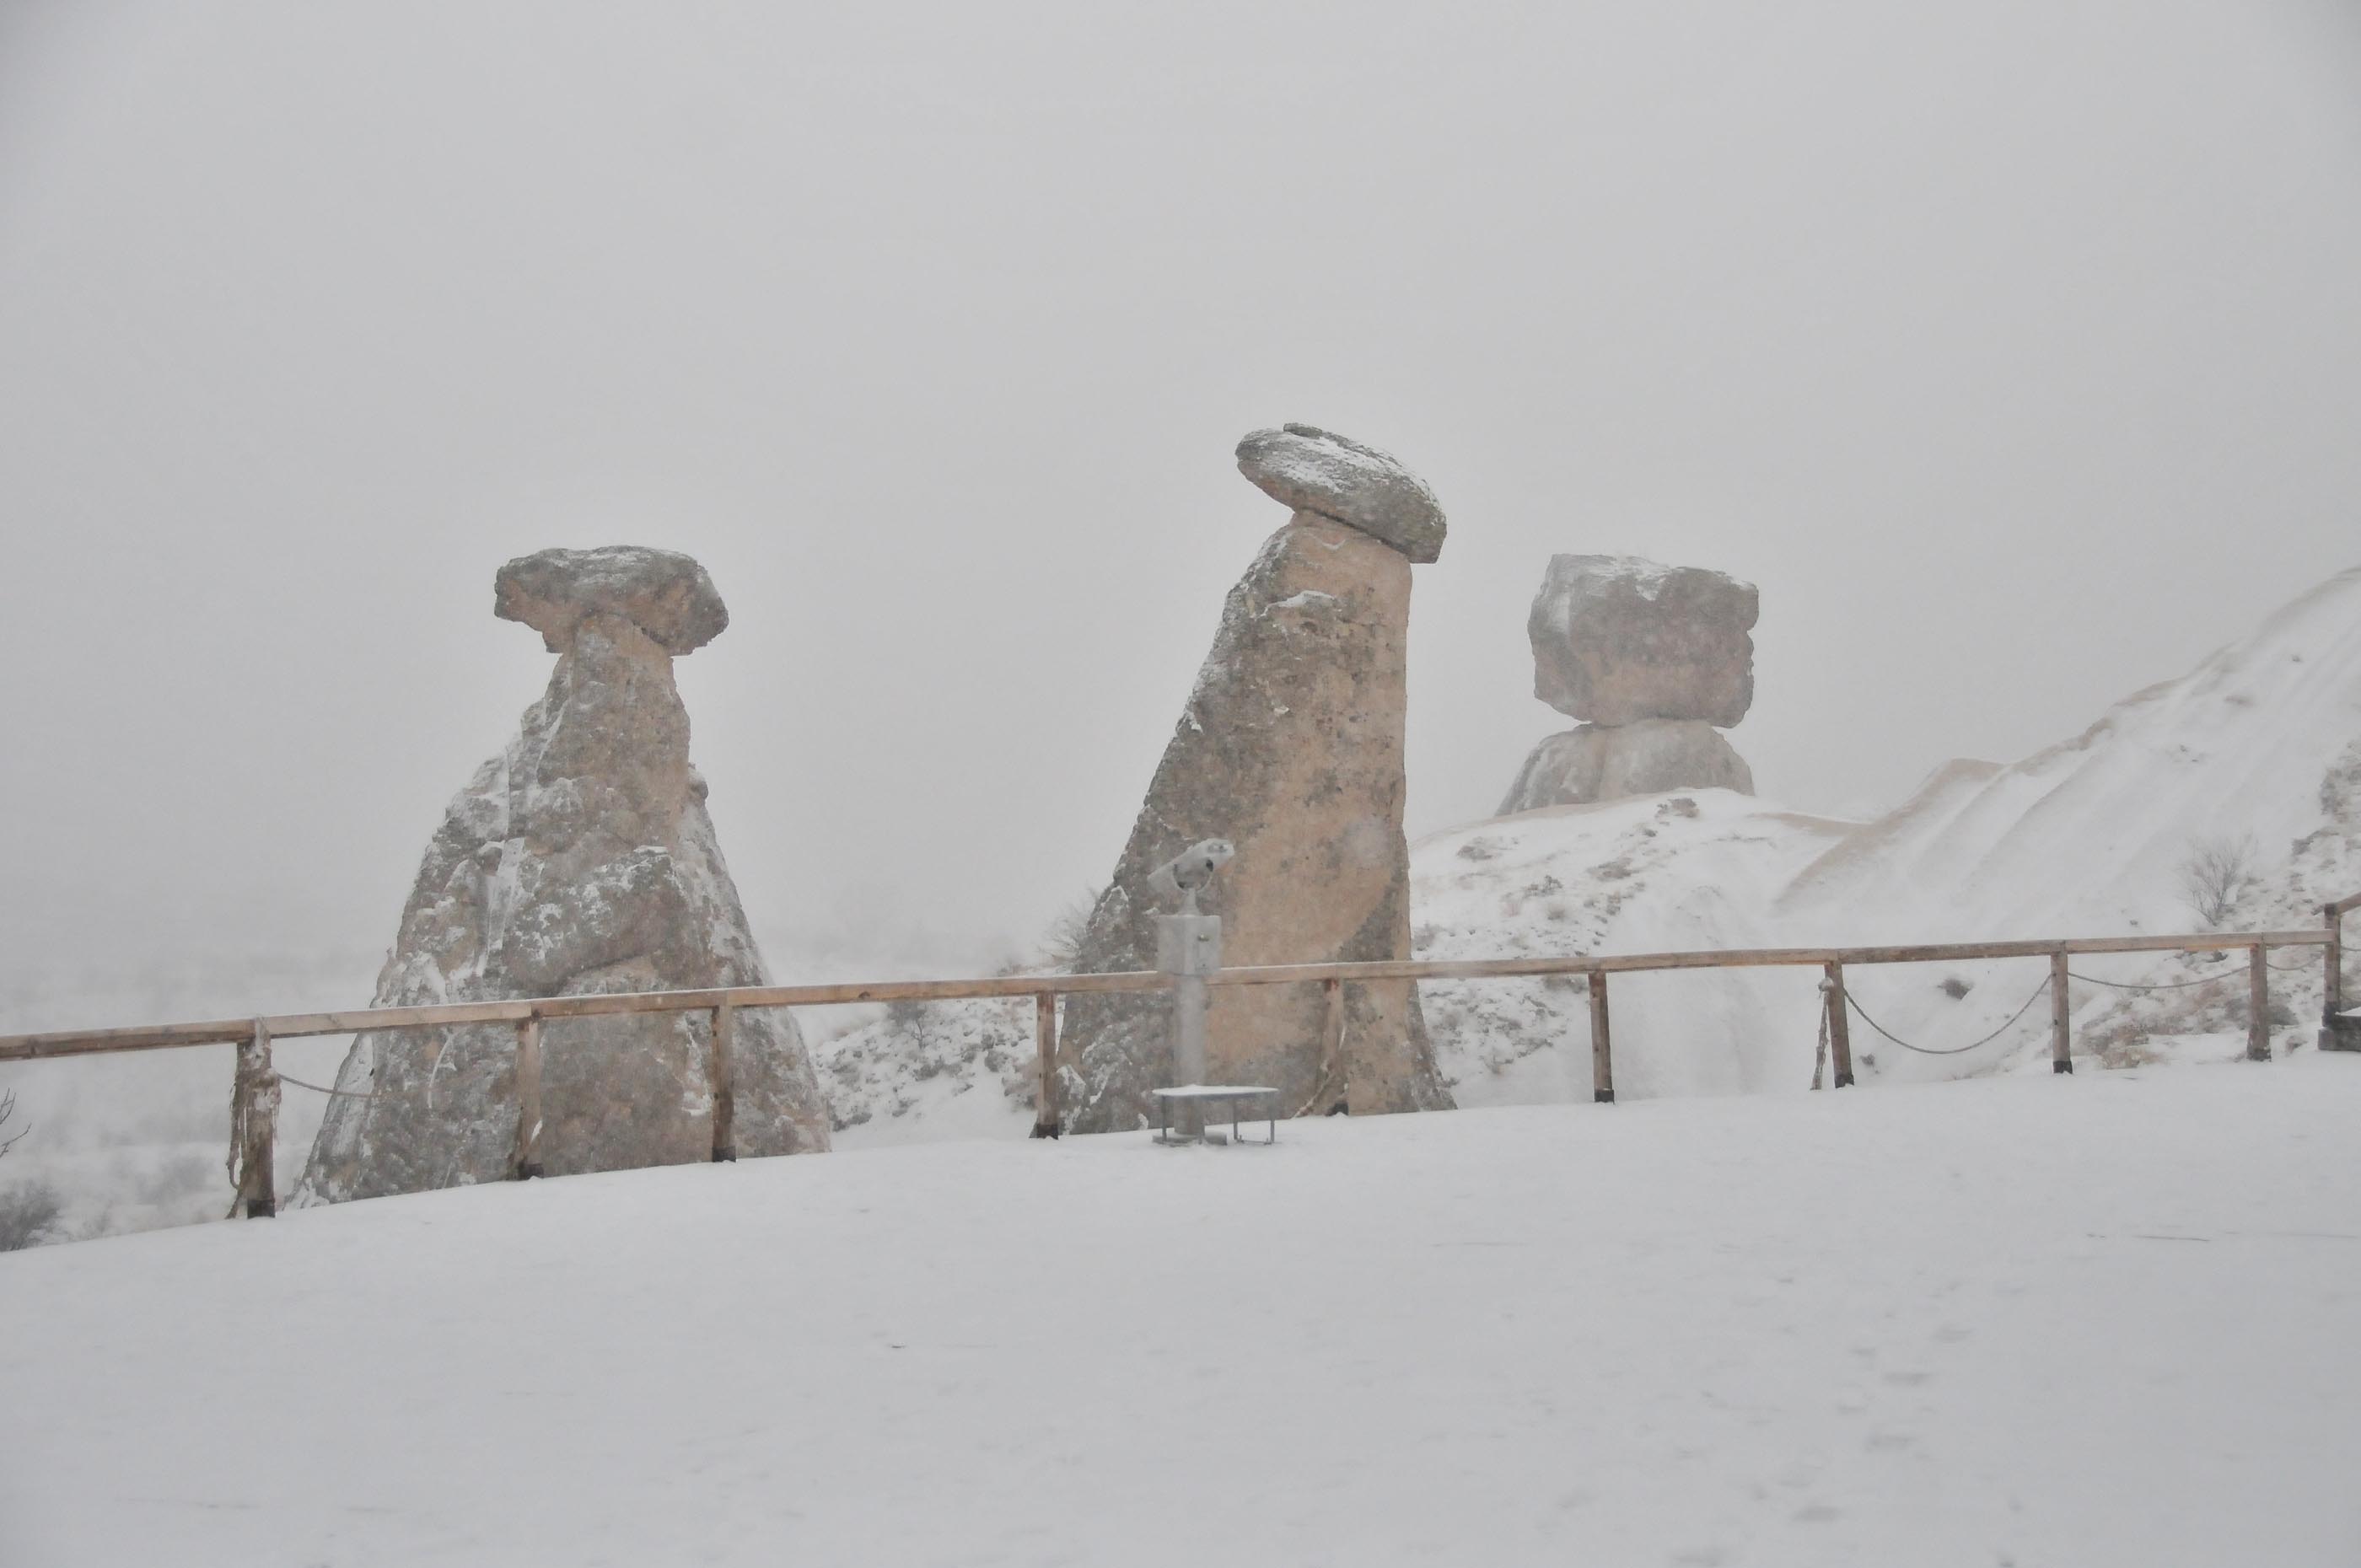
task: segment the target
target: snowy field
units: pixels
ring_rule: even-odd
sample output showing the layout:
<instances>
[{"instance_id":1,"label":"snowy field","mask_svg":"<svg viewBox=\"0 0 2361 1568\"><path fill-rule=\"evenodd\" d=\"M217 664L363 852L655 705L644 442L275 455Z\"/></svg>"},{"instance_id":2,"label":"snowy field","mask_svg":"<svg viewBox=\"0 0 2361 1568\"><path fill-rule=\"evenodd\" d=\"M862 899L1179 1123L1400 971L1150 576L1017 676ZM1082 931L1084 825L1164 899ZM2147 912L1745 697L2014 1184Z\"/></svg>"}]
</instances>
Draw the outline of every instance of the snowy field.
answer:
<instances>
[{"instance_id":1,"label":"snowy field","mask_svg":"<svg viewBox=\"0 0 2361 1568\"><path fill-rule=\"evenodd\" d=\"M46 1564L1072 1563L2107 1565L2361 1563L2361 1495L2350 1475L2361 1425L2361 1058L2294 1059L1785 1094L1290 1124L1274 1149L1161 1150L1131 1135L1044 1145L967 1142L448 1191L0 1255L0 1563Z\"/></svg>"}]
</instances>

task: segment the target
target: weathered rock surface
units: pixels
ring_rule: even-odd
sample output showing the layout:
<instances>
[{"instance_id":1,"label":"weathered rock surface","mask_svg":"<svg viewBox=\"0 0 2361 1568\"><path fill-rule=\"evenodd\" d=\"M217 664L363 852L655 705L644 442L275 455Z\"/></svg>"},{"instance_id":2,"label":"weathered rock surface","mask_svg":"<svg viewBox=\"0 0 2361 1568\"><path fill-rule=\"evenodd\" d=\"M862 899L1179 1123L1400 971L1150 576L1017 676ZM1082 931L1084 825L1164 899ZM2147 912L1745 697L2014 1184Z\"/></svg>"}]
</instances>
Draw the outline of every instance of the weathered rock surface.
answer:
<instances>
[{"instance_id":1,"label":"weathered rock surface","mask_svg":"<svg viewBox=\"0 0 2361 1568\"><path fill-rule=\"evenodd\" d=\"M1400 959L1410 956L1407 850L1402 831L1405 652L1411 572L1406 553L1320 512L1300 509L1270 540L1227 598L1219 631L1108 886L1092 911L1074 968L1084 972L1155 968L1157 905L1146 887L1148 872L1196 840L1219 835L1235 843L1237 855L1200 900L1204 912L1223 916L1225 965ZM1215 987L1209 1017L1208 1072L1216 1080L1276 1085L1283 1115L1345 1106L1356 1113L1448 1107L1413 985L1400 983L1345 986L1346 1025L1340 1053L1323 1052L1324 996L1320 986ZM1067 1126L1082 1132L1135 1128L1149 1116L1148 1089L1170 1082L1169 1000L1159 997L1071 997L1060 1046Z\"/></svg>"},{"instance_id":2,"label":"weathered rock surface","mask_svg":"<svg viewBox=\"0 0 2361 1568\"><path fill-rule=\"evenodd\" d=\"M523 623L543 633L549 652L561 652L572 642L582 618L593 613L616 615L631 623L670 655L683 655L713 640L728 624L727 610L704 568L688 555L642 547L614 546L580 551L551 550L509 561L495 576L495 616Z\"/></svg>"},{"instance_id":3,"label":"weathered rock surface","mask_svg":"<svg viewBox=\"0 0 2361 1568\"><path fill-rule=\"evenodd\" d=\"M1645 719L1617 728L1586 725L1543 740L1529 756L1496 816L1551 806L1585 804L1682 789L1719 787L1752 795L1753 785L1750 768L1716 728L1700 720Z\"/></svg>"},{"instance_id":4,"label":"weathered rock surface","mask_svg":"<svg viewBox=\"0 0 2361 1568\"><path fill-rule=\"evenodd\" d=\"M1750 633L1760 612L1756 587L1719 572L1691 567L1668 567L1639 557L1562 554L1554 556L1529 615L1528 630L1535 661L1535 696L1568 716L1595 725L1616 726L1650 718L1688 719L1728 728L1740 722L1752 704L1752 644Z\"/></svg>"},{"instance_id":5,"label":"weathered rock surface","mask_svg":"<svg viewBox=\"0 0 2361 1568\"><path fill-rule=\"evenodd\" d=\"M498 576L498 613L536 627L560 656L544 696L524 713L518 736L455 798L427 850L374 999L379 1006L763 983L768 980L705 810L706 787L688 762L689 722L675 685L671 658L718 633L727 618L705 572L689 557L651 550L547 551L508 564ZM495 1025L369 1034L356 1037L324 1121L298 1192L298 1202L330 1201L503 1179L511 1172L516 1131L513 1028ZM552 1022L544 1026L543 1165L552 1174L700 1161L710 1157L709 1023L705 1014L644 1014ZM783 1009L741 1011L732 1030L736 1150L749 1156L827 1148L829 1116L798 1029Z\"/></svg>"},{"instance_id":6,"label":"weathered rock surface","mask_svg":"<svg viewBox=\"0 0 2361 1568\"><path fill-rule=\"evenodd\" d=\"M1312 425L1292 422L1279 428L1253 431L1241 440L1235 453L1239 469L1249 480L1292 510L1307 510L1347 523L1395 547L1415 564L1437 560L1447 529L1441 505L1431 489L1390 455Z\"/></svg>"}]
</instances>

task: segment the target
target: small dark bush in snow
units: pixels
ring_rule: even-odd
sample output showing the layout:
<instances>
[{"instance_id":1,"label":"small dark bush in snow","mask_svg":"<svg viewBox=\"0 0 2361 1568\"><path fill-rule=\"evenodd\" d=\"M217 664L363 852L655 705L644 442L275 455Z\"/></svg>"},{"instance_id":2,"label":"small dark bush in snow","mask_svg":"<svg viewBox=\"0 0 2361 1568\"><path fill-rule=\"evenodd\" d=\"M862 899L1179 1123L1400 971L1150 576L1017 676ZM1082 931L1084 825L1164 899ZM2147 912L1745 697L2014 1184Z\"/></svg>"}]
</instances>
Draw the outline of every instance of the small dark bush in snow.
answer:
<instances>
[{"instance_id":1,"label":"small dark bush in snow","mask_svg":"<svg viewBox=\"0 0 2361 1568\"><path fill-rule=\"evenodd\" d=\"M20 1250L48 1239L55 1229L62 1212L62 1201L56 1190L46 1182L27 1181L0 1191L0 1252Z\"/></svg>"},{"instance_id":2,"label":"small dark bush in snow","mask_svg":"<svg viewBox=\"0 0 2361 1568\"><path fill-rule=\"evenodd\" d=\"M2257 848L2251 835L2233 839L2225 836L2194 839L2180 872L2184 902L2205 927L2216 927L2226 918L2247 883Z\"/></svg>"}]
</instances>

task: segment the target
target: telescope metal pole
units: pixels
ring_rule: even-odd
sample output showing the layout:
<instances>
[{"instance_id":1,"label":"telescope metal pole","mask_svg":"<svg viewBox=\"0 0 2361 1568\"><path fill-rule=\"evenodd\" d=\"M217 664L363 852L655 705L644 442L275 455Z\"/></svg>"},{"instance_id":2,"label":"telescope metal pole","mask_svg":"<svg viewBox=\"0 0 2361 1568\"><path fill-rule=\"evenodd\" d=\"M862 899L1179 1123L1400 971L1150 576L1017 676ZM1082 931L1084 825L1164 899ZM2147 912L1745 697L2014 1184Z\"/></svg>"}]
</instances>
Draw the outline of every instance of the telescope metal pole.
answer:
<instances>
[{"instance_id":1,"label":"telescope metal pole","mask_svg":"<svg viewBox=\"0 0 2361 1568\"><path fill-rule=\"evenodd\" d=\"M1207 1024L1209 992L1205 978L1221 966L1221 922L1219 916L1189 914L1158 916L1159 970L1174 977L1171 1035L1171 1070L1174 1087L1203 1083L1207 1070ZM1202 1107L1200 1102L1181 1101L1173 1107L1176 1134L1186 1138L1202 1135Z\"/></svg>"}]
</instances>

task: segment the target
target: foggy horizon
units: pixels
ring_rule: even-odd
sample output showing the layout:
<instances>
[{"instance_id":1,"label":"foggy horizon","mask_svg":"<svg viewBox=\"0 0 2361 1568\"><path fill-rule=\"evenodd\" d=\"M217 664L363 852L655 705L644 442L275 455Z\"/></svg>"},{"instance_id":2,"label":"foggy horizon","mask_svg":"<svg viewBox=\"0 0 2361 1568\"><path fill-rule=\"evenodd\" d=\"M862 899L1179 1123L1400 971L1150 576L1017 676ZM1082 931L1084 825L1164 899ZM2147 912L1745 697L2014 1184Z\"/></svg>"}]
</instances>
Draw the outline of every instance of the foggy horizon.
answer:
<instances>
[{"instance_id":1,"label":"foggy horizon","mask_svg":"<svg viewBox=\"0 0 2361 1568\"><path fill-rule=\"evenodd\" d=\"M1391 450L1436 489L1452 523L1440 562L1416 568L1410 649L1409 833L1488 817L1533 742L1573 723L1533 698L1524 614L1551 554L1617 552L1726 571L1761 587L1754 710L1730 735L1766 799L1836 816L1885 810L1952 756L2010 761L2077 733L2123 696L2177 674L2360 557L2361 299L2361 24L2348 6L2250 6L1997 5L1942 17L1839 3L1693 22L1638 5L1543 16L1247 10L1141 17L1110 35L1078 5L818 17L527 6L458 23L297 8L21 7L0 21L0 499L18 555L4 597L7 945L13 961L169 965L212 953L381 950L444 806L541 693L552 661L533 631L490 616L493 570L534 549L635 543L696 555L730 606L730 630L675 665L724 852L781 980L807 950L983 961L1019 949L1112 867L1235 579L1286 513L1236 475L1230 448L1251 427L1304 420Z\"/></svg>"}]
</instances>

